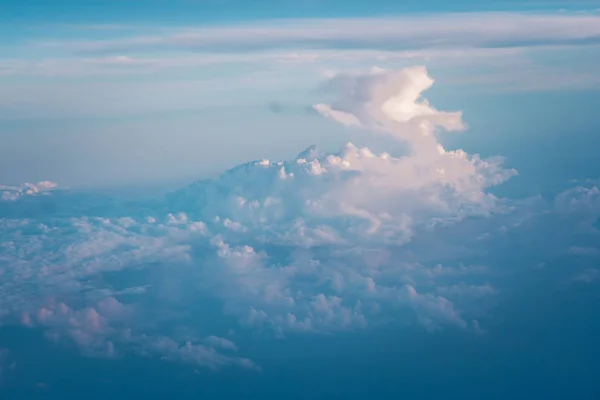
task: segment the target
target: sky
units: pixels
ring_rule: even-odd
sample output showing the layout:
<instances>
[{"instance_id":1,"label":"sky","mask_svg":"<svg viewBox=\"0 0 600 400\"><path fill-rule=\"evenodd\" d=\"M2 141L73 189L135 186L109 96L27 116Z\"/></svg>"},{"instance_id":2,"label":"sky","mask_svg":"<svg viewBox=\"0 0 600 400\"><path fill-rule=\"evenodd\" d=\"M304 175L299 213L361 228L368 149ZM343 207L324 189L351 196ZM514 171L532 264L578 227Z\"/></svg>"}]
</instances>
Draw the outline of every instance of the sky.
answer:
<instances>
[{"instance_id":1,"label":"sky","mask_svg":"<svg viewBox=\"0 0 600 400\"><path fill-rule=\"evenodd\" d=\"M600 94L600 1L305 1L157 0L103 1L3 2L0 14L0 394L3 399L140 398L152 396L183 398L395 399L484 398L594 399L600 397L600 325L595 305L600 297L600 162L597 156Z\"/></svg>"}]
</instances>

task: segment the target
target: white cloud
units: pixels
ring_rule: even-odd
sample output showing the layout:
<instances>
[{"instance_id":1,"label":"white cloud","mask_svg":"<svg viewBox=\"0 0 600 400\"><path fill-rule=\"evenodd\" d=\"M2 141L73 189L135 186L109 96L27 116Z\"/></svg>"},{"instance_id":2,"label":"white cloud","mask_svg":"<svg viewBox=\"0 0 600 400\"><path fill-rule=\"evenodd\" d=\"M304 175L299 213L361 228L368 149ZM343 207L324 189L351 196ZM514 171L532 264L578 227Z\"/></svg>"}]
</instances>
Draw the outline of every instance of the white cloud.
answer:
<instances>
[{"instance_id":1,"label":"white cloud","mask_svg":"<svg viewBox=\"0 0 600 400\"><path fill-rule=\"evenodd\" d=\"M326 85L331 89L340 93L340 100L332 106L321 104L314 106L317 111L346 125L359 126L392 134L399 139L409 141L413 146L413 151L420 151L422 147L419 142L429 138L427 152L442 152L443 150L432 135L437 127L452 131L464 129L461 112L441 112L431 107L426 100L421 100L421 95L433 85L434 81L428 74L424 67L413 67L397 71L387 71L375 67L371 73L355 75L339 75L332 78Z\"/></svg>"},{"instance_id":2,"label":"white cloud","mask_svg":"<svg viewBox=\"0 0 600 400\"><path fill-rule=\"evenodd\" d=\"M24 196L32 196L39 195L48 194L48 192L57 188L57 184L47 181L36 183L25 183L19 186L14 186L0 185L0 191L1 195L0 200L7 201L13 201L18 199Z\"/></svg>"},{"instance_id":3,"label":"white cloud","mask_svg":"<svg viewBox=\"0 0 600 400\"><path fill-rule=\"evenodd\" d=\"M46 41L44 45L80 52L118 52L149 50L192 50L213 52L264 50L278 48L305 48L404 49L466 47L511 47L523 44L534 45L584 41L597 42L600 34L600 17L595 14L531 14L509 13L461 13L420 15L386 18L324 19L289 20L222 27L192 28L167 32L161 28L161 34L90 41L79 40L56 42Z\"/></svg>"},{"instance_id":4,"label":"white cloud","mask_svg":"<svg viewBox=\"0 0 600 400\"><path fill-rule=\"evenodd\" d=\"M467 65L476 65L503 67L524 67L523 55L528 51L523 46L515 48L468 48L391 50L357 49L353 50L337 49L317 49L273 50L248 54L244 53L217 53L179 54L167 57L146 55L80 57L74 56L57 58L52 56L42 59L22 59L0 60L0 76L34 76L50 78L57 78L105 76L115 78L134 75L159 75L176 71L192 73L218 65L243 65L257 67L257 71L251 75L246 71L242 80L246 86L251 86L252 82L265 82L265 67L272 69L277 67L285 71L295 68L299 71L311 71L318 76L327 68L331 69L332 65L357 66L377 60L382 63L392 63L398 65L417 62L442 62L448 68ZM549 46L552 51L566 50L564 46ZM204 87L214 86L214 78L203 83ZM293 77L288 75L278 80L290 81Z\"/></svg>"},{"instance_id":5,"label":"white cloud","mask_svg":"<svg viewBox=\"0 0 600 400\"><path fill-rule=\"evenodd\" d=\"M108 297L93 307L88 307L78 310L73 309L62 302L50 301L31 314L26 312L21 315L21 322L26 326L34 326L38 325L47 328L46 336L57 342L67 339L80 349L83 353L89 356L110 358L115 356L115 344L110 338L116 336L119 328L123 329L122 325L132 311L115 299Z\"/></svg>"},{"instance_id":6,"label":"white cloud","mask_svg":"<svg viewBox=\"0 0 600 400\"><path fill-rule=\"evenodd\" d=\"M32 315L25 313L21 315L21 322L26 326L41 326L47 329L46 336L57 343L73 344L85 355L93 357L102 357L113 358L119 356L119 350L129 351L133 350L143 356L157 356L166 360L180 361L202 367L216 369L227 366L237 366L250 369L259 369L251 360L222 354L217 349L237 351L236 345L227 339L211 336L206 339L206 345L198 343L195 344L188 340L181 344L172 338L135 332L129 326L134 317L135 307L121 303L113 297L107 297L91 307L75 310L65 304L52 301L40 308Z\"/></svg>"},{"instance_id":7,"label":"white cloud","mask_svg":"<svg viewBox=\"0 0 600 400\"><path fill-rule=\"evenodd\" d=\"M404 286L404 295L408 297L409 302L414 309L420 322L429 329L437 329L439 321L449 323L464 329L468 326L455 308L454 304L445 297L438 296L431 294L421 294L411 285Z\"/></svg>"},{"instance_id":8,"label":"white cloud","mask_svg":"<svg viewBox=\"0 0 600 400\"><path fill-rule=\"evenodd\" d=\"M205 67L213 82L220 77L211 66L225 64L243 66L243 77L239 76L240 85L249 86L257 82L263 87L270 83L279 88L310 74L314 77L329 68L345 70L364 67L374 61L396 68L417 63L443 66L445 71L454 69L455 76L447 83L507 90L534 90L588 88L600 84L594 62L586 67L581 60L586 50L579 54L571 53L585 47L596 48L600 43L600 16L592 13L471 13L399 16L394 18L318 19L271 21L225 26L179 28L161 26L143 27L139 30L112 31L109 38L94 40L46 40L31 47L31 42L23 46L23 50L31 52L32 57L0 60L0 75L42 76L49 79L88 76L102 76L117 79L121 76L160 75L164 73L201 74ZM14 94L8 93L7 117L13 116L20 106ZM566 67L545 59L558 52L570 60ZM51 89L45 88L22 105L36 103ZM42 60L38 57L40 44L50 49L50 55ZM249 67L257 70L249 78ZM69 95L61 88L60 96ZM206 80L201 91L211 83ZM139 101L132 97L127 103ZM102 92L106 89L89 89ZM82 37L79 32L72 37Z\"/></svg>"}]
</instances>

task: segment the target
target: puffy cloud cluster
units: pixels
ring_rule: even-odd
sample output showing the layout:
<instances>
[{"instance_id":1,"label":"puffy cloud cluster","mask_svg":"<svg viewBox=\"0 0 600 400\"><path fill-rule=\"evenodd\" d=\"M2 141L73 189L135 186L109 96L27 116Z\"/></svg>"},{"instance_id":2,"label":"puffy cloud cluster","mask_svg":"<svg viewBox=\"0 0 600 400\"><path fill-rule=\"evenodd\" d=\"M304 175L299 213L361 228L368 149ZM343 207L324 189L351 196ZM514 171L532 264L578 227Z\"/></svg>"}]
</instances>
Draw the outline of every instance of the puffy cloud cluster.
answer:
<instances>
[{"instance_id":1,"label":"puffy cloud cluster","mask_svg":"<svg viewBox=\"0 0 600 400\"><path fill-rule=\"evenodd\" d=\"M48 194L48 192L54 190L57 186L55 183L47 181L43 181L36 184L29 183L25 183L19 186L14 186L0 185L1 200L8 201L13 201L18 199L24 196L33 196L43 194Z\"/></svg>"},{"instance_id":2,"label":"puffy cloud cluster","mask_svg":"<svg viewBox=\"0 0 600 400\"><path fill-rule=\"evenodd\" d=\"M88 307L78 310L73 309L62 302L51 301L38 309L33 313L23 312L20 317L21 324L31 327L38 325L48 328L46 335L51 339L58 342L64 335L68 338L87 355L111 357L115 356L115 344L107 338L115 334L115 326L129 317L130 312L113 297L107 297L93 307Z\"/></svg>"},{"instance_id":3,"label":"puffy cloud cluster","mask_svg":"<svg viewBox=\"0 0 600 400\"><path fill-rule=\"evenodd\" d=\"M434 129L438 126L450 131L464 129L461 112L442 112L431 107L427 101L421 98L422 93L431 87L434 82L424 67L413 67L400 70L386 70L375 67L369 74L342 74L336 76L326 83L325 87L339 92L339 100L335 105L319 104L314 106L315 110L348 126L361 126L390 133L401 139L410 141L416 151L440 151L438 144L432 136ZM420 142L426 140L427 144L420 146Z\"/></svg>"},{"instance_id":4,"label":"puffy cloud cluster","mask_svg":"<svg viewBox=\"0 0 600 400\"><path fill-rule=\"evenodd\" d=\"M43 306L31 313L25 312L20 315L20 322L24 325L30 327L40 326L46 328L46 336L54 342L75 345L85 356L117 358L120 351L127 352L135 351L140 356L157 356L166 360L179 361L194 365L216 369L226 366L236 366L252 369L258 368L253 362L247 359L221 353L218 349L231 353L237 351L236 345L227 339L209 335L205 340L190 339L180 342L173 338L136 332L139 325L131 326L138 316L134 307L120 302L115 297L105 297L92 306L87 306L80 309L74 309L61 302L52 299Z\"/></svg>"},{"instance_id":5,"label":"puffy cloud cluster","mask_svg":"<svg viewBox=\"0 0 600 400\"><path fill-rule=\"evenodd\" d=\"M410 146L410 155L394 156L387 153L375 154L367 148L360 148L348 143L338 154L323 154L312 146L290 162L257 161L239 166L226 172L217 181L203 181L173 194L172 200L176 205L204 219L218 218L231 230L260 230L266 237L294 243L343 243L357 239L382 243L401 243L410 239L413 227L441 220L462 218L468 215L487 214L496 206L496 199L485 192L486 188L503 182L516 172L501 168L501 159L482 160L478 155L470 156L461 150L446 151L436 138L436 129L454 130L463 128L460 112L438 112L419 96L434 83L424 68L411 68L398 71L376 71L364 75L336 77L329 84L340 91L340 101L332 105L319 104L314 107L317 111L339 122L390 135Z\"/></svg>"},{"instance_id":6,"label":"puffy cloud cluster","mask_svg":"<svg viewBox=\"0 0 600 400\"><path fill-rule=\"evenodd\" d=\"M501 290L499 272L481 263L481 254L509 249L539 235L558 253L580 246L594 249L598 239L597 220L600 215L597 187L582 187L560 194L552 205L543 200L512 202L495 198L485 190L508 179L515 172L501 168L501 159L485 160L459 150L447 152L436 139L438 129L454 130L463 128L460 113L439 112L419 97L433 82L423 68L396 71L377 70L364 75L336 77L330 84L341 96L335 104L315 106L318 111L334 120L396 138L409 146L407 155L380 154L348 144L337 154L324 154L311 147L291 161L274 162L262 160L239 165L214 180L197 182L156 201L129 203L91 196L84 207L48 207L44 214L16 195L10 214L0 220L0 322L43 328L53 340L74 345L87 355L116 357L128 352L213 368L232 366L256 369L254 362L231 354L245 348L225 337L231 329L281 335L291 332L331 332L364 328L391 320L419 324L430 330L446 328L478 332L486 328L479 322ZM48 197L64 204L81 204L81 196L57 191ZM546 229L560 221L563 231Z\"/></svg>"}]
</instances>

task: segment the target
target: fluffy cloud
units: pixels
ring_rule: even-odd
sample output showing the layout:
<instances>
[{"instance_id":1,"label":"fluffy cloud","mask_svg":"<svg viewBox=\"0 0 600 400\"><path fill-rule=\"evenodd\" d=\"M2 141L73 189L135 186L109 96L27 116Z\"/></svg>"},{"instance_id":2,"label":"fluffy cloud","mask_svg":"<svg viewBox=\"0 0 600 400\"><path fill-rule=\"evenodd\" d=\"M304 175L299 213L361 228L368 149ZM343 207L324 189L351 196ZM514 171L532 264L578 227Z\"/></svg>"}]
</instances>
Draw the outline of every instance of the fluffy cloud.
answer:
<instances>
[{"instance_id":1,"label":"fluffy cloud","mask_svg":"<svg viewBox=\"0 0 600 400\"><path fill-rule=\"evenodd\" d=\"M360 148L348 143L338 154L322 154L315 147L305 150L292 162L257 161L242 165L226 172L218 180L199 182L172 195L174 204L203 219L220 218L224 226L234 230L250 229L268 238L295 244L342 243L357 239L389 243L401 243L410 239L414 227L446 219L455 220L469 215L486 214L496 207L496 199L485 192L486 188L503 182L516 172L501 168L501 159L482 160L477 155L471 156L461 150L446 151L436 139L437 129L455 130L463 128L460 112L443 112L435 110L424 100L420 100L421 93L433 84L425 69L420 67L396 71L376 71L364 75L335 77L329 85L339 90L340 98L334 105L317 104L314 109L334 120L391 136L410 145L410 153L406 155L375 154L367 148Z\"/></svg>"},{"instance_id":2,"label":"fluffy cloud","mask_svg":"<svg viewBox=\"0 0 600 400\"><path fill-rule=\"evenodd\" d=\"M157 356L165 360L180 361L197 366L215 369L227 366L236 366L252 369L259 369L251 360L220 353L217 349L228 351L237 351L236 345L227 339L211 336L207 337L202 344L187 340L181 343L169 337L139 333L129 325L136 320L135 307L121 303L113 297L105 297L94 305L76 310L61 302L51 301L32 313L23 313L20 320L22 324L29 327L40 326L46 328L46 336L56 343L77 346L85 356L111 358L118 357L120 351L129 352L133 350L143 356Z\"/></svg>"},{"instance_id":3,"label":"fluffy cloud","mask_svg":"<svg viewBox=\"0 0 600 400\"><path fill-rule=\"evenodd\" d=\"M422 93L431 87L435 81L427 75L425 67L414 67L396 71L387 71L375 67L370 74L348 75L339 75L331 79L325 86L337 90L341 96L338 104L333 107L323 104L316 105L315 109L325 115L333 118L346 125L357 125L373 129L378 129L395 134L398 138L413 141L419 134L426 137L431 136L435 127L439 126L449 130L460 130L464 128L461 112L441 112L431 107L426 100L421 100Z\"/></svg>"},{"instance_id":4,"label":"fluffy cloud","mask_svg":"<svg viewBox=\"0 0 600 400\"><path fill-rule=\"evenodd\" d=\"M54 182L44 181L36 184L28 183L23 184L19 186L14 186L0 185L0 191L1 195L0 199L4 201L14 201L24 196L34 196L38 195L47 194L51 191L55 189L57 186Z\"/></svg>"},{"instance_id":5,"label":"fluffy cloud","mask_svg":"<svg viewBox=\"0 0 600 400\"><path fill-rule=\"evenodd\" d=\"M327 85L339 95L336 103L314 106L321 113L339 123L350 124L367 134L387 135L407 145L405 154L381 154L349 144L336 154L325 154L311 146L291 161L260 160L240 165L211 180L197 182L160 199L130 203L101 197L78 197L77 193L56 191L40 198L38 189L18 189L0 223L0 322L43 328L50 339L76 347L85 355L115 357L129 352L216 369L227 365L255 369L259 367L243 356L244 346L224 338L230 329L279 335L363 329L391 320L418 324L429 330L450 329L479 332L489 304L501 293L502 276L509 268L499 271L481 264L481 254L513 251L534 238L548 244L551 249L529 250L536 257L565 253L574 248L594 248L600 211L596 186L583 186L563 192L552 203L542 199L511 201L493 196L486 189L510 178L516 172L502 167L502 159L485 160L460 150L445 150L436 138L443 131L463 129L461 113L438 111L420 97L434 82L423 67L396 71L374 70L365 74L336 76ZM32 203L44 205L42 213Z\"/></svg>"}]
</instances>

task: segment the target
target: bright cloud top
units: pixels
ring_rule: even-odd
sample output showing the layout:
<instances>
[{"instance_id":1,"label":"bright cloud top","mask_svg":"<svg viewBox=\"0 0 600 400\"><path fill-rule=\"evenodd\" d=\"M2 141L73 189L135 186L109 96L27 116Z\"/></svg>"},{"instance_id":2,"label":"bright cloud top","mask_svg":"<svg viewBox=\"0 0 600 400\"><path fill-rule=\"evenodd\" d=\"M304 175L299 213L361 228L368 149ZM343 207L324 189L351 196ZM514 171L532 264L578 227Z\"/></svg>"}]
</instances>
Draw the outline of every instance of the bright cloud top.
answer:
<instances>
[{"instance_id":1,"label":"bright cloud top","mask_svg":"<svg viewBox=\"0 0 600 400\"><path fill-rule=\"evenodd\" d=\"M332 106L321 104L314 106L317 111L346 125L353 125L392 134L399 139L409 141L413 146L413 151L444 151L432 136L438 126L450 131L463 129L462 114L458 112L441 112L432 108L426 100L421 99L421 95L433 85L434 81L428 74L424 67L414 67L396 71L388 71L375 68L369 75L340 75L332 79L327 86L339 92L339 102ZM420 143L425 137L430 137L427 149L423 149Z\"/></svg>"},{"instance_id":2,"label":"bright cloud top","mask_svg":"<svg viewBox=\"0 0 600 400\"><path fill-rule=\"evenodd\" d=\"M294 160L277 162L262 160L244 164L225 172L217 179L197 182L162 199L129 203L113 199L77 197L74 193L56 191L47 196L23 196L38 193L31 185L7 191L7 201L0 203L0 315L2 323L15 323L44 329L52 340L69 343L88 355L114 357L131 352L213 368L231 366L258 369L252 361L233 353L245 351L238 332L255 331L283 336L290 332L333 332L346 329L360 329L386 321L415 322L431 330L451 328L480 333L487 300L495 296L494 273L487 266L461 263L456 257L465 254L465 248L487 249L491 232L502 237L510 229L528 229L533 217L563 218L561 235L578 229L597 238L593 219L598 217L598 190L583 187L559 196L554 207L534 202L517 207L486 192L487 188L505 181L515 172L502 168L500 159L485 160L460 150L446 151L437 140L438 130L462 130L461 112L438 111L420 97L434 82L423 67L394 71L374 70L365 74L336 76L328 85L340 95L335 103L314 106L320 113L340 123L393 137L409 146L407 155L374 154L371 150L348 144L337 154L323 154L312 146ZM224 329L204 312L214 307L237 323ZM582 244L552 237L544 239L557 251ZM204 310L194 306L208 304Z\"/></svg>"}]
</instances>

